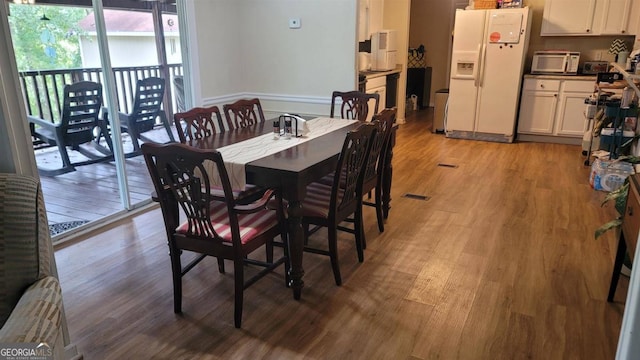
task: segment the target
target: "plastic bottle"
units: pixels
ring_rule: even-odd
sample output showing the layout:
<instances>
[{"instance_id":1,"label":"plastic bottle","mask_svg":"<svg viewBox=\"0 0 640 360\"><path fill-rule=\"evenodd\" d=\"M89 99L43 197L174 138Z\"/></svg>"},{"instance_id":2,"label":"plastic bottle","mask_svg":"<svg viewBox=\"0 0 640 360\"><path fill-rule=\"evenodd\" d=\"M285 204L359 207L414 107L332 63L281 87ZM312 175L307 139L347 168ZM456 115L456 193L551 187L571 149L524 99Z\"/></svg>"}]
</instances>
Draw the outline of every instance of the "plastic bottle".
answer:
<instances>
[{"instance_id":1,"label":"plastic bottle","mask_svg":"<svg viewBox=\"0 0 640 360\"><path fill-rule=\"evenodd\" d=\"M278 118L273 121L273 133L274 139L279 139L280 135L280 119Z\"/></svg>"},{"instance_id":2,"label":"plastic bottle","mask_svg":"<svg viewBox=\"0 0 640 360\"><path fill-rule=\"evenodd\" d=\"M632 102L634 94L634 90L630 87L628 86L624 88L622 96L621 104L621 108L629 108Z\"/></svg>"},{"instance_id":3,"label":"plastic bottle","mask_svg":"<svg viewBox=\"0 0 640 360\"><path fill-rule=\"evenodd\" d=\"M292 119L290 116L286 116L284 122L284 131L285 139L291 139L292 135Z\"/></svg>"}]
</instances>

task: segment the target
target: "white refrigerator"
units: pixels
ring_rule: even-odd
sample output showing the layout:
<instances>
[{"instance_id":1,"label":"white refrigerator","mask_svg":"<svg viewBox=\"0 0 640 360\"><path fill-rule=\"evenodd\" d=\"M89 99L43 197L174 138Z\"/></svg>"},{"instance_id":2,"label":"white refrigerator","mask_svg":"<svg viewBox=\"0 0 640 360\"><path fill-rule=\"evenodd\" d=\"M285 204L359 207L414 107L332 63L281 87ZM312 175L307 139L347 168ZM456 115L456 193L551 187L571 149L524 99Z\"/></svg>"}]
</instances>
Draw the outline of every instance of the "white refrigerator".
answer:
<instances>
[{"instance_id":1,"label":"white refrigerator","mask_svg":"<svg viewBox=\"0 0 640 360\"><path fill-rule=\"evenodd\" d=\"M527 52L531 23L530 8L521 8L486 10L457 10L455 18L449 91L445 129L447 137L503 142L513 142L525 57Z\"/></svg>"}]
</instances>

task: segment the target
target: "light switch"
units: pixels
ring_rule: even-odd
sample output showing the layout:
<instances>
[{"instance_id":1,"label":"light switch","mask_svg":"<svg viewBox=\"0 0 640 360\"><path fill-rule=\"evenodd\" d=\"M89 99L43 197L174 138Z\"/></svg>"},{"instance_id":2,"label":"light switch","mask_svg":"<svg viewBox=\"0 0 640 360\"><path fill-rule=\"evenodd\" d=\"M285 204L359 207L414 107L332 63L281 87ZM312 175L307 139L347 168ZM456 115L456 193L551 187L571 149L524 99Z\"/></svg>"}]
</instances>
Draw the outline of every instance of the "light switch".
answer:
<instances>
[{"instance_id":1,"label":"light switch","mask_svg":"<svg viewBox=\"0 0 640 360\"><path fill-rule=\"evenodd\" d=\"M301 27L301 22L300 18L290 18L289 21L289 28L292 29L297 29Z\"/></svg>"}]
</instances>

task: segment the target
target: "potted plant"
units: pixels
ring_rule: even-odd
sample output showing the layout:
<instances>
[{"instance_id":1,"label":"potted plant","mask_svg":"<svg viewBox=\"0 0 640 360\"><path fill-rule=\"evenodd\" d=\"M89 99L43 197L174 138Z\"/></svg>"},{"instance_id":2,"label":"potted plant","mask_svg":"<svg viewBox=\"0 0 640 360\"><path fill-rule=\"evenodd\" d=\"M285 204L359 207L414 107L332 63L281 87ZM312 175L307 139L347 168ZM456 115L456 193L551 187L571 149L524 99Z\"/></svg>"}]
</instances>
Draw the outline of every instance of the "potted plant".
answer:
<instances>
[{"instance_id":1,"label":"potted plant","mask_svg":"<svg viewBox=\"0 0 640 360\"><path fill-rule=\"evenodd\" d=\"M611 201L614 201L614 206L618 214L616 218L600 226L595 232L595 238L598 239L603 234L612 229L619 229L623 222L623 218L626 208L626 204L630 185L628 176L625 180L623 185L617 189L608 193L605 197L601 205L602 206ZM623 156L617 160L628 162L632 164L636 164L640 163L640 157L636 156ZM627 253L625 255L625 259L623 263L624 264L622 273L628 275L630 274L625 272L625 267L631 270L631 261Z\"/></svg>"}]
</instances>

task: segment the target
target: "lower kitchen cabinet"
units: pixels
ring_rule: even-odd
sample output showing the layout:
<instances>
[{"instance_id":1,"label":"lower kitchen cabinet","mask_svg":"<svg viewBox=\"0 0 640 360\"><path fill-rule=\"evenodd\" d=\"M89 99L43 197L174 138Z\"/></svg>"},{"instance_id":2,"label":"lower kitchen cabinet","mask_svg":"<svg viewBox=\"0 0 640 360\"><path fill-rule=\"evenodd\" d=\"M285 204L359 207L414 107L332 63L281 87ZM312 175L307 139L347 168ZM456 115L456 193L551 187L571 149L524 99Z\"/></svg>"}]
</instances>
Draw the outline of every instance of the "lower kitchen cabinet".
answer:
<instances>
[{"instance_id":1,"label":"lower kitchen cabinet","mask_svg":"<svg viewBox=\"0 0 640 360\"><path fill-rule=\"evenodd\" d=\"M518 139L528 141L541 141L579 144L583 136L587 122L584 116L584 99L590 96L594 90L595 79L566 79L557 76L548 78L542 77L524 78L518 123Z\"/></svg>"},{"instance_id":2,"label":"lower kitchen cabinet","mask_svg":"<svg viewBox=\"0 0 640 360\"><path fill-rule=\"evenodd\" d=\"M386 97L387 87L386 76L381 76L367 80L366 87L366 93L373 94L378 94L380 98L379 97L378 112L386 108ZM369 103L369 109L367 119L367 121L371 121L372 118L375 114L374 109L374 105L371 100Z\"/></svg>"}]
</instances>

